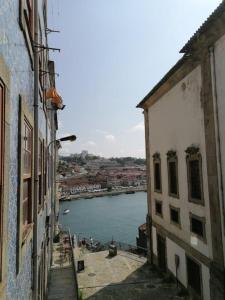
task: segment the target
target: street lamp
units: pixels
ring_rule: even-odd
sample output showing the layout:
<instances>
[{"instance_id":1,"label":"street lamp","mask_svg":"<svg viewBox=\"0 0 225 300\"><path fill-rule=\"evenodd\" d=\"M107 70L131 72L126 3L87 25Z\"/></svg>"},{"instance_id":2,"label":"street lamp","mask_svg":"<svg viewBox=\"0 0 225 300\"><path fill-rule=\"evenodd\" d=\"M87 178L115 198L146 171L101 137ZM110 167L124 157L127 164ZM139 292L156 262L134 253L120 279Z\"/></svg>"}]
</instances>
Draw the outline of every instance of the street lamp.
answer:
<instances>
[{"instance_id":1,"label":"street lamp","mask_svg":"<svg viewBox=\"0 0 225 300\"><path fill-rule=\"evenodd\" d=\"M72 142L76 140L77 139L75 135L71 135L69 136L63 137L57 140L58 141L63 141L61 142L66 141L71 141Z\"/></svg>"},{"instance_id":2,"label":"street lamp","mask_svg":"<svg viewBox=\"0 0 225 300\"><path fill-rule=\"evenodd\" d=\"M49 148L52 143L55 143L60 145L60 142L68 141L72 142L76 140L77 139L76 135L72 135L64 137L63 137L59 139L54 140L49 143L48 148Z\"/></svg>"}]
</instances>

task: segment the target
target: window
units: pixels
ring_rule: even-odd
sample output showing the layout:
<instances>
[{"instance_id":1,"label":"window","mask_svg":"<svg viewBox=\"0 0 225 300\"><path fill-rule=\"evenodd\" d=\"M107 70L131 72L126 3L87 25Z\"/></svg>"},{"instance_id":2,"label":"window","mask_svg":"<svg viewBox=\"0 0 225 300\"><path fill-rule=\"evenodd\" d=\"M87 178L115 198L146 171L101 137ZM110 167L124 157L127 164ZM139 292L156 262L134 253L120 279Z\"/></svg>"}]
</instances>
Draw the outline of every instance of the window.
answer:
<instances>
[{"instance_id":1,"label":"window","mask_svg":"<svg viewBox=\"0 0 225 300\"><path fill-rule=\"evenodd\" d=\"M201 156L199 152L199 148L195 147L190 147L186 150L187 156L187 162L188 180L189 200L189 201L194 202L198 204L204 204L203 197L202 179L201 160Z\"/></svg>"},{"instance_id":2,"label":"window","mask_svg":"<svg viewBox=\"0 0 225 300\"><path fill-rule=\"evenodd\" d=\"M201 271L201 267L199 264L189 257L186 257L187 268L187 272L188 286L194 293L201 297L202 293L202 286Z\"/></svg>"},{"instance_id":3,"label":"window","mask_svg":"<svg viewBox=\"0 0 225 300\"><path fill-rule=\"evenodd\" d=\"M155 200L155 214L161 216L162 217L163 216L162 207L162 202L161 202L157 200Z\"/></svg>"},{"instance_id":4,"label":"window","mask_svg":"<svg viewBox=\"0 0 225 300\"><path fill-rule=\"evenodd\" d=\"M16 267L16 271L18 275L22 261L24 256L26 247L23 247L24 245L29 243L32 237L33 209L33 117L29 110L27 106L27 100L21 95L19 96L19 100L18 133L18 153L19 157L18 162L18 179L19 183L18 202L17 219L18 217L17 228L17 246Z\"/></svg>"},{"instance_id":5,"label":"window","mask_svg":"<svg viewBox=\"0 0 225 300\"><path fill-rule=\"evenodd\" d=\"M22 209L23 231L23 237L26 235L29 224L32 223L32 159L33 133L32 128L30 124L26 118L24 118L24 128L23 149L23 188Z\"/></svg>"},{"instance_id":6,"label":"window","mask_svg":"<svg viewBox=\"0 0 225 300\"><path fill-rule=\"evenodd\" d=\"M43 162L44 162L43 167L44 174L43 177L44 177L43 180L43 188L44 196L48 195L47 194L47 153L48 155L47 150L47 149L44 145Z\"/></svg>"},{"instance_id":7,"label":"window","mask_svg":"<svg viewBox=\"0 0 225 300\"><path fill-rule=\"evenodd\" d=\"M176 225L180 225L180 209L178 208L176 208L172 206L170 206L170 216L171 222L175 224Z\"/></svg>"},{"instance_id":8,"label":"window","mask_svg":"<svg viewBox=\"0 0 225 300\"><path fill-rule=\"evenodd\" d=\"M4 88L3 83L2 85L0 81L0 269L1 271L2 263L2 252L3 244L2 246L3 241L2 237L3 231L3 194L4 178L3 174L4 168L4 151L5 131L4 125L5 119L5 109ZM0 272L0 276L1 274L2 276L2 272ZM1 276L0 277L1 280Z\"/></svg>"},{"instance_id":9,"label":"window","mask_svg":"<svg viewBox=\"0 0 225 300\"><path fill-rule=\"evenodd\" d=\"M43 145L41 140L39 138L39 152L38 150L39 161L38 159L39 163L38 173L39 179L39 211L43 203Z\"/></svg>"},{"instance_id":10,"label":"window","mask_svg":"<svg viewBox=\"0 0 225 300\"><path fill-rule=\"evenodd\" d=\"M154 188L155 192L160 192L161 194L161 164L160 155L159 153L155 153L153 156L154 173Z\"/></svg>"},{"instance_id":11,"label":"window","mask_svg":"<svg viewBox=\"0 0 225 300\"><path fill-rule=\"evenodd\" d=\"M32 34L33 30L33 0L27 0L27 21L29 29L30 29L30 33Z\"/></svg>"},{"instance_id":12,"label":"window","mask_svg":"<svg viewBox=\"0 0 225 300\"><path fill-rule=\"evenodd\" d=\"M177 159L176 152L171 150L167 152L167 156L168 172L168 191L170 196L174 197L178 197L178 174Z\"/></svg>"},{"instance_id":13,"label":"window","mask_svg":"<svg viewBox=\"0 0 225 300\"><path fill-rule=\"evenodd\" d=\"M34 9L33 0L19 0L19 24L24 36L25 42L27 48L31 63L32 66L33 64L33 44L34 28L33 23L34 25Z\"/></svg>"},{"instance_id":14,"label":"window","mask_svg":"<svg viewBox=\"0 0 225 300\"><path fill-rule=\"evenodd\" d=\"M199 237L205 241L206 241L205 228L205 218L199 217L192 214L190 214L190 228L191 232L195 234Z\"/></svg>"}]
</instances>

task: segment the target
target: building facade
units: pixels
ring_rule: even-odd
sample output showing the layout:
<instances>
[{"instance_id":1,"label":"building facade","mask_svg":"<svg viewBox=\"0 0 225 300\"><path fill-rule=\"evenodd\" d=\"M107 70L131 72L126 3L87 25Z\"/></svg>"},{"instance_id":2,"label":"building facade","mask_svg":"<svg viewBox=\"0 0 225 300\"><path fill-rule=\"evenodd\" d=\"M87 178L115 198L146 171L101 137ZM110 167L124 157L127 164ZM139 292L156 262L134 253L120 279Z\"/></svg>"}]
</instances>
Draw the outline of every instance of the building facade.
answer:
<instances>
[{"instance_id":1,"label":"building facade","mask_svg":"<svg viewBox=\"0 0 225 300\"><path fill-rule=\"evenodd\" d=\"M225 173L225 140L224 136L225 128L224 114L225 104L225 28L224 24L225 12L225 5L224 0L220 5L181 50L184 55L177 63L137 106L144 109L145 125L148 186L148 240L149 260L165 272L171 272L184 287L188 288L195 299L214 300L225 299L225 218L225 202L224 195Z\"/></svg>"},{"instance_id":2,"label":"building facade","mask_svg":"<svg viewBox=\"0 0 225 300\"><path fill-rule=\"evenodd\" d=\"M57 104L52 104L51 97L47 100L46 93L49 89L54 88L54 63L49 60L49 55L47 39L47 0L38 0L39 28L39 43L34 45L34 0L0 0L0 7L0 136L0 259L0 299L18 300L41 299L46 298L48 272L51 261L51 252L55 214L55 163L56 151L55 143L50 143L56 138L57 122ZM39 93L38 116L39 123L38 136L34 131L35 124L34 111L34 52L38 48L39 64L39 80L38 85ZM38 143L38 188L37 211L35 211L34 198L34 148ZM34 263L37 259L38 271L34 272ZM37 280L38 284L34 292L34 280ZM38 245L33 245L36 238ZM33 218L37 213L37 221ZM34 247L36 247L36 253L34 256Z\"/></svg>"}]
</instances>

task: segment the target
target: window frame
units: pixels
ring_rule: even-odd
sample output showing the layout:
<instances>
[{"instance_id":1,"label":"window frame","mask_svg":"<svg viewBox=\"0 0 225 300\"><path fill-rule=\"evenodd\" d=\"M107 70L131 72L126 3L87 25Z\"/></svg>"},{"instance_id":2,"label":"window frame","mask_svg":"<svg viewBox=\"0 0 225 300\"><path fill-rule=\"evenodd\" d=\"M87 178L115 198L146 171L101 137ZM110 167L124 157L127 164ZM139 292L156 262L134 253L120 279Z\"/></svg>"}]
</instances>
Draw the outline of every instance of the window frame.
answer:
<instances>
[{"instance_id":1,"label":"window frame","mask_svg":"<svg viewBox=\"0 0 225 300\"><path fill-rule=\"evenodd\" d=\"M161 160L160 155L158 152L153 155L153 172L154 188L154 192L161 193L162 193L162 179L161 164ZM160 175L159 173L160 183L160 189L157 189L156 186L156 170L155 165L158 164L159 164L159 171Z\"/></svg>"},{"instance_id":2,"label":"window frame","mask_svg":"<svg viewBox=\"0 0 225 300\"><path fill-rule=\"evenodd\" d=\"M7 278L8 267L7 263L8 243L8 215L9 193L10 189L9 185L10 169L10 145L11 141L10 137L11 117L11 112L10 89L10 78L11 80L10 72L8 66L2 57L0 55L0 83L3 88L4 106L3 114L4 112L4 120L3 124L4 128L4 143L2 143L2 153L5 153L2 157L3 168L2 171L2 180L1 203L1 241L2 239L1 248L1 254L0 277L0 299L4 299L6 294Z\"/></svg>"},{"instance_id":3,"label":"window frame","mask_svg":"<svg viewBox=\"0 0 225 300\"><path fill-rule=\"evenodd\" d=\"M180 212L180 208L176 207L172 205L169 205L170 211L170 223L180 228L181 228L181 223ZM173 220L172 219L171 214L171 210L177 211L178 213L178 223Z\"/></svg>"},{"instance_id":4,"label":"window frame","mask_svg":"<svg viewBox=\"0 0 225 300\"><path fill-rule=\"evenodd\" d=\"M23 220L24 221L24 203L27 202L27 222L24 226L24 222L23 223L22 234L22 239L24 240L29 232L33 220L32 215L33 203L32 199L33 187L33 161L33 128L26 116L27 115L23 115L23 120L20 121L23 122L21 129L21 145L22 143L21 152L22 150L21 157L22 159L21 164L23 164L22 170L23 169L21 189L23 190L23 195L21 199L22 205L22 222ZM27 150L26 148L25 150L23 139L25 140L26 134L26 129L25 131L26 126L31 132L31 139L32 140L27 143L31 142L31 148L29 149L30 153L30 168L29 173L26 173L24 166L25 164L25 159L24 155ZM26 201L24 199L24 182L28 182L29 186L27 187L28 189L28 197Z\"/></svg>"},{"instance_id":5,"label":"window frame","mask_svg":"<svg viewBox=\"0 0 225 300\"><path fill-rule=\"evenodd\" d=\"M168 178L168 195L171 197L179 199L179 187L178 170L178 160L176 152L172 150L171 150L167 152L167 160ZM172 193L170 188L171 186L171 181L170 166L169 166L171 162L175 162L176 175L176 179L177 193Z\"/></svg>"},{"instance_id":6,"label":"window frame","mask_svg":"<svg viewBox=\"0 0 225 300\"><path fill-rule=\"evenodd\" d=\"M186 158L187 168L187 172L188 190L188 201L196 204L204 206L204 198L203 185L202 166L202 157L198 147L192 146L190 148L189 146L185 152L187 153ZM199 167L199 175L200 185L201 199L195 198L194 198L190 195L192 194L190 172L190 162L192 162L193 161L198 161Z\"/></svg>"},{"instance_id":7,"label":"window frame","mask_svg":"<svg viewBox=\"0 0 225 300\"><path fill-rule=\"evenodd\" d=\"M25 252L26 246L32 238L33 234L33 194L34 188L33 190L34 181L33 162L31 168L31 196L30 201L31 205L31 209L30 213L31 217L31 221L27 227L26 234L24 234L23 219L23 205L22 207L23 199L23 183L28 177L24 178L24 155L23 151L24 125L25 118L29 123L32 129L34 128L33 115L29 110L26 103L27 103L26 98L19 94L19 107L18 130L18 162L19 160L18 169L18 183L19 191L18 196L17 225L17 259L16 270L18 275L20 268ZM34 158L33 148L34 142L34 134L32 134L32 163Z\"/></svg>"},{"instance_id":8,"label":"window frame","mask_svg":"<svg viewBox=\"0 0 225 300\"><path fill-rule=\"evenodd\" d=\"M201 240L206 244L207 243L206 232L206 219L205 217L201 217L194 214L190 212L189 214L190 226L190 233L196 237ZM203 226L203 234L202 236L195 232L193 232L192 227L192 219L195 219L201 222Z\"/></svg>"},{"instance_id":9,"label":"window frame","mask_svg":"<svg viewBox=\"0 0 225 300\"><path fill-rule=\"evenodd\" d=\"M32 69L33 67L33 61L34 57L33 48L34 26L34 0L19 0L19 24L24 36L25 41L28 51L31 63ZM29 16L31 12L32 16ZM29 4L32 3L31 5Z\"/></svg>"},{"instance_id":10,"label":"window frame","mask_svg":"<svg viewBox=\"0 0 225 300\"><path fill-rule=\"evenodd\" d=\"M41 138L39 138L38 147L38 175L39 179L38 190L38 197L39 195L38 202L38 212L40 212L43 207L44 201L43 184L43 159L44 161L43 152L43 139ZM39 132L39 137L41 136Z\"/></svg>"}]
</instances>

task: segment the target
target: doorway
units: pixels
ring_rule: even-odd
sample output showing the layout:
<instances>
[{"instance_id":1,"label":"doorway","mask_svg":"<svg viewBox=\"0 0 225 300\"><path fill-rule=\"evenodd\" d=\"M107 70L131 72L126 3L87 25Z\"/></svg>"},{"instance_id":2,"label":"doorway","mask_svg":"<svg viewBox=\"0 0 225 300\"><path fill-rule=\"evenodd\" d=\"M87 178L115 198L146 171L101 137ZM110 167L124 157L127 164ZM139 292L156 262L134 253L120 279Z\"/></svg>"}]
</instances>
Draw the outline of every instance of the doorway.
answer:
<instances>
[{"instance_id":1,"label":"doorway","mask_svg":"<svg viewBox=\"0 0 225 300\"><path fill-rule=\"evenodd\" d=\"M187 256L186 258L187 268L187 274L188 286L192 291L194 293L195 299L201 299L202 295L202 283L201 266L196 261Z\"/></svg>"},{"instance_id":2,"label":"doorway","mask_svg":"<svg viewBox=\"0 0 225 300\"><path fill-rule=\"evenodd\" d=\"M166 239L160 235L158 233L157 235L157 247L158 261L158 265L160 269L164 272L166 272L167 268L166 250Z\"/></svg>"}]
</instances>

